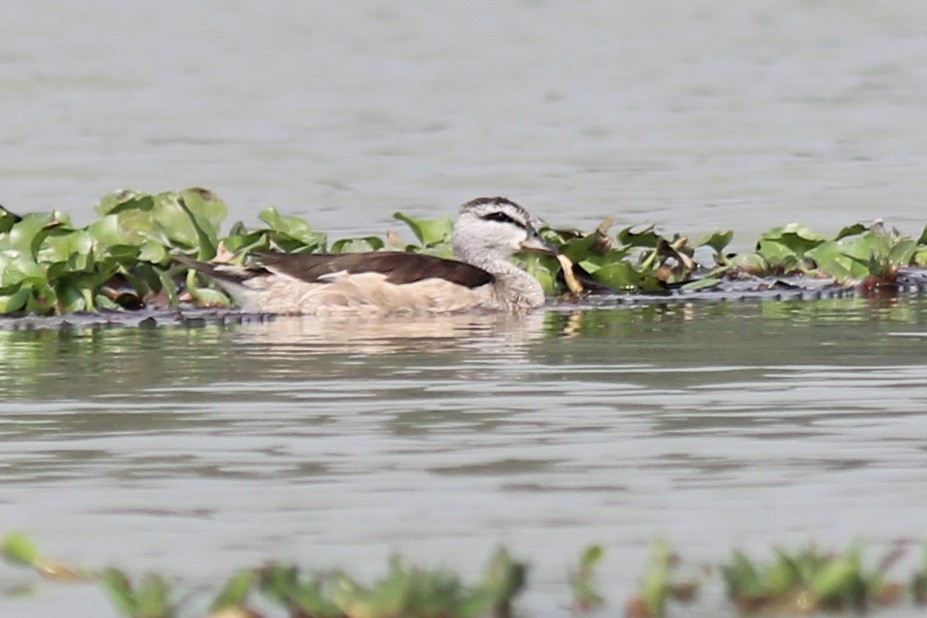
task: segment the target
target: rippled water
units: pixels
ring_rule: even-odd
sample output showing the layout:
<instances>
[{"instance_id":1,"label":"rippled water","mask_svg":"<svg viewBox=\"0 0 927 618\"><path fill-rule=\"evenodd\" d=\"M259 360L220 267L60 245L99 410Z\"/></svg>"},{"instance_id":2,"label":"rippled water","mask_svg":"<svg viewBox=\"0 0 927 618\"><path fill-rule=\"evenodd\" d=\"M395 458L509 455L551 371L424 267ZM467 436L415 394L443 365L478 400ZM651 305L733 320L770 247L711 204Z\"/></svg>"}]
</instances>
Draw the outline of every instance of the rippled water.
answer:
<instances>
[{"instance_id":1,"label":"rippled water","mask_svg":"<svg viewBox=\"0 0 927 618\"><path fill-rule=\"evenodd\" d=\"M394 549L418 562L476 572L499 541L533 562L531 594L520 604L532 615L564 614L567 569L586 543L603 542L609 553L600 578L614 610L637 584L650 538L661 533L691 561L717 562L733 545L754 549L811 538L840 547L861 536L879 547L896 539L923 538L927 496L927 308L922 297L880 306L857 300L573 310L561 307L520 320L490 317L351 323L288 320L227 327L0 332L0 526L26 528L52 554L77 562L118 564L137 574L155 568L195 585L274 556L374 576ZM151 191L206 185L228 200L233 218L251 221L269 204L305 216L320 229L338 234L383 234L395 209L434 217L477 195L509 194L554 224L588 227L613 214L621 225L651 223L688 233L731 227L744 248L760 230L797 220L826 232L879 216L915 235L924 225L927 124L927 5L917 0L871 3L744 0L435 2L265 3L6 0L0 21L0 203L19 212L61 208L88 222L98 196L125 185ZM0 566L0 614L58 617L64 609L106 616L108 605L95 588L42 585L22 599L12 594L30 577Z\"/></svg>"},{"instance_id":2,"label":"rippled water","mask_svg":"<svg viewBox=\"0 0 927 618\"><path fill-rule=\"evenodd\" d=\"M886 305L846 300L683 305L577 311L560 308L522 318L481 316L352 324L292 318L230 327L0 332L0 522L25 528L54 554L76 561L119 564L139 573L153 568L181 577L186 585L213 583L233 567L254 565L269 557L292 558L317 567L344 566L363 576L376 576L393 550L423 564L451 566L473 575L500 541L533 563L531 592L520 605L532 615L561 615L568 600L566 571L586 543L602 542L610 554L600 577L609 599L618 606L638 583L650 539L661 534L692 563L718 561L734 546L757 550L810 539L840 547L859 537L880 548L897 539L922 539L927 496L927 355L927 303L909 298ZM46 585L24 600L2 601L32 615L53 614L78 598L89 613L107 606L94 590ZM7 582L31 578L4 572Z\"/></svg>"},{"instance_id":3,"label":"rippled water","mask_svg":"<svg viewBox=\"0 0 927 618\"><path fill-rule=\"evenodd\" d=\"M623 224L655 223L690 234L717 228L734 228L743 247L761 231L796 219L830 233L849 223L881 217L914 233L923 228L927 81L927 5L918 0L874 4L833 0L674 0L668 4L634 0L563 3L530 0L457 2L299 2L245 3L168 1L150 4L95 0L67 4L53 0L5 0L0 30L0 117L4 117L0 203L20 212L61 208L88 220L97 197L124 185L155 192L195 185L211 187L229 202L233 217L250 221L268 204L306 216L322 230L340 233L383 233L397 208L421 215L447 214L475 195L505 194L530 206L553 223L589 227L612 214Z\"/></svg>"}]
</instances>

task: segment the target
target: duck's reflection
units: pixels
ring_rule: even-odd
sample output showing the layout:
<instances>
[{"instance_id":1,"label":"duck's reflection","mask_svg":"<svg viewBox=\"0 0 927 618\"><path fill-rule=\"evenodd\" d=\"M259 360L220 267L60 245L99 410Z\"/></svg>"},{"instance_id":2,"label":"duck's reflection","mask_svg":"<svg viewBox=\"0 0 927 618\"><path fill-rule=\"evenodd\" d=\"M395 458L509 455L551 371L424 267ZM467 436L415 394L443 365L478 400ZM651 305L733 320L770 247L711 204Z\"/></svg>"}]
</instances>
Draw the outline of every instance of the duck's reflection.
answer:
<instances>
[{"instance_id":1,"label":"duck's reflection","mask_svg":"<svg viewBox=\"0 0 927 618\"><path fill-rule=\"evenodd\" d=\"M545 312L530 312L521 314L493 313L467 313L463 314L415 316L352 317L280 316L271 321L242 324L239 334L241 341L261 346L297 346L303 349L308 347L326 353L379 354L397 352L438 352L453 349L469 349L490 352L495 350L510 352L544 333Z\"/></svg>"}]
</instances>

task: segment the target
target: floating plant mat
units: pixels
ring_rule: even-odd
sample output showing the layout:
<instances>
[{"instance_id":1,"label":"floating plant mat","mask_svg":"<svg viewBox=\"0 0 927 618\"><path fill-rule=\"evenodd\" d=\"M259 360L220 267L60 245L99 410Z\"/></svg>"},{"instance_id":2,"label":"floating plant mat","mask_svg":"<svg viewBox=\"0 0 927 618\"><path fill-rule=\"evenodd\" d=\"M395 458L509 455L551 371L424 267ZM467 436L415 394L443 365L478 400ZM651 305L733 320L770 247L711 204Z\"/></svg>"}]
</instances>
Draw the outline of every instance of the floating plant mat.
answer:
<instances>
[{"instance_id":1,"label":"floating plant mat","mask_svg":"<svg viewBox=\"0 0 927 618\"><path fill-rule=\"evenodd\" d=\"M580 295L564 295L552 301L545 309L555 311L566 311L694 302L705 303L730 302L805 301L845 298L907 295L918 296L927 293L927 269L907 269L899 274L895 287L887 291L874 291L840 285L832 280L809 279L802 277L760 278L719 282L709 289L690 291L680 288L664 294L644 293L617 293L600 290ZM77 312L64 315L48 315L0 316L0 330L73 329L126 327L135 328L222 326L270 322L277 318L275 314L250 313L228 308L203 308L190 305L174 309L111 310L92 312Z\"/></svg>"},{"instance_id":2,"label":"floating plant mat","mask_svg":"<svg viewBox=\"0 0 927 618\"><path fill-rule=\"evenodd\" d=\"M397 232L329 241L327 234L314 230L307 221L268 208L257 216L263 225L251 228L240 221L221 233L228 207L216 194L203 188L154 194L125 190L102 197L95 209L101 217L85 227L76 227L65 212L18 215L0 208L0 315L13 316L31 327L88 321L100 325L145 325L227 320L235 314L176 312L184 303L199 308L230 308L230 298L205 279L174 259L178 255L233 264L248 264L253 253L271 251L299 253L395 250L450 257L451 218L421 219L395 212L395 219L408 227L416 239L408 243ZM830 239L796 223L762 233L751 252L736 255L725 250L734 237L732 231L718 231L694 241L681 234L666 235L650 227L626 227L612 234L613 220L607 219L591 232L546 227L541 233L560 250L559 256L519 255L515 260L540 281L549 297L580 295L562 302L592 306L704 300L824 298L856 294L884 296L927 290L927 227L916 240L878 221L869 225L852 224ZM56 316L44 322L33 316ZM172 311L158 312L154 307L169 307ZM100 315L74 317L88 312Z\"/></svg>"}]
</instances>

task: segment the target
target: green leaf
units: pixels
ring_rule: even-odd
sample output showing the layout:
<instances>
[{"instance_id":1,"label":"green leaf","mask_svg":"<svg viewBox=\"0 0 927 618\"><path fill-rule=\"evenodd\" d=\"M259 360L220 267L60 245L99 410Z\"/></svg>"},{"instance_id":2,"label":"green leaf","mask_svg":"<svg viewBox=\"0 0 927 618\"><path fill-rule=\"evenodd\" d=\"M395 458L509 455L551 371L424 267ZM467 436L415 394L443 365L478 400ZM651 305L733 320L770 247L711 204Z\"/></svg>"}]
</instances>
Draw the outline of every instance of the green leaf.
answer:
<instances>
[{"instance_id":1,"label":"green leaf","mask_svg":"<svg viewBox=\"0 0 927 618\"><path fill-rule=\"evenodd\" d=\"M34 261L31 254L26 254L9 251L0 251L0 289L5 290L30 282L38 284L46 283L46 271Z\"/></svg>"},{"instance_id":2,"label":"green leaf","mask_svg":"<svg viewBox=\"0 0 927 618\"><path fill-rule=\"evenodd\" d=\"M331 245L330 253L347 253L362 252L377 251L383 248L384 244L383 240L375 236L366 236L368 237L340 239Z\"/></svg>"},{"instance_id":3,"label":"green leaf","mask_svg":"<svg viewBox=\"0 0 927 618\"><path fill-rule=\"evenodd\" d=\"M643 580L641 591L641 596L650 616L663 616L670 588L670 566L671 554L668 546L663 540L657 539L653 543L651 550L651 559Z\"/></svg>"},{"instance_id":4,"label":"green leaf","mask_svg":"<svg viewBox=\"0 0 927 618\"><path fill-rule=\"evenodd\" d=\"M901 267L910 265L913 261L917 251L917 245L915 241L911 239L902 239L893 245L889 251L888 260L892 266Z\"/></svg>"},{"instance_id":5,"label":"green leaf","mask_svg":"<svg viewBox=\"0 0 927 618\"><path fill-rule=\"evenodd\" d=\"M642 275L629 264L624 262L620 262L600 267L590 272L592 265L582 261L580 264L592 277L596 282L615 290L629 291L638 289L642 280Z\"/></svg>"},{"instance_id":6,"label":"green leaf","mask_svg":"<svg viewBox=\"0 0 927 618\"><path fill-rule=\"evenodd\" d=\"M784 243L772 240L762 240L758 243L757 253L770 268L782 270L788 272L798 268L801 263L799 255L796 251Z\"/></svg>"},{"instance_id":7,"label":"green leaf","mask_svg":"<svg viewBox=\"0 0 927 618\"><path fill-rule=\"evenodd\" d=\"M857 223L850 226L845 227L840 230L834 239L835 240L839 240L846 237L850 236L854 236L867 232L868 228L865 224Z\"/></svg>"},{"instance_id":8,"label":"green leaf","mask_svg":"<svg viewBox=\"0 0 927 618\"><path fill-rule=\"evenodd\" d=\"M416 237L423 246L429 246L444 242L449 238L453 227L453 221L449 218L423 219L410 216L400 212L393 213L393 218L402 221L410 227Z\"/></svg>"},{"instance_id":9,"label":"green leaf","mask_svg":"<svg viewBox=\"0 0 927 618\"><path fill-rule=\"evenodd\" d=\"M21 219L19 216L12 213L2 206L0 206L0 234L4 234L8 233L12 226Z\"/></svg>"},{"instance_id":10,"label":"green leaf","mask_svg":"<svg viewBox=\"0 0 927 618\"><path fill-rule=\"evenodd\" d=\"M651 225L638 232L633 231L633 226L622 229L617 235L617 239L622 243L633 247L644 248L656 248L661 242L665 242L663 237L655 232L655 227Z\"/></svg>"},{"instance_id":11,"label":"green leaf","mask_svg":"<svg viewBox=\"0 0 927 618\"><path fill-rule=\"evenodd\" d=\"M723 256L724 250L730 243L734 236L733 230L728 230L723 232L719 231L714 232L697 242L695 246L708 246L712 248L718 256Z\"/></svg>"},{"instance_id":12,"label":"green leaf","mask_svg":"<svg viewBox=\"0 0 927 618\"><path fill-rule=\"evenodd\" d=\"M117 214L123 211L131 209L151 210L153 206L153 199L151 195L137 190L120 190L109 194L101 198L95 207L96 212L101 215Z\"/></svg>"},{"instance_id":13,"label":"green leaf","mask_svg":"<svg viewBox=\"0 0 927 618\"><path fill-rule=\"evenodd\" d=\"M299 242L303 248L311 250L323 250L327 240L326 234L313 231L309 223L302 219L297 217L281 215L275 208L268 208L259 214L258 218L268 224L273 231L277 233L275 236L283 235ZM292 247L283 247L288 250L292 250Z\"/></svg>"},{"instance_id":14,"label":"green leaf","mask_svg":"<svg viewBox=\"0 0 927 618\"><path fill-rule=\"evenodd\" d=\"M926 225L917 241L917 245L920 247L927 246L927 227Z\"/></svg>"},{"instance_id":15,"label":"green leaf","mask_svg":"<svg viewBox=\"0 0 927 618\"><path fill-rule=\"evenodd\" d=\"M0 236L0 250L11 250L33 258L47 235L56 227L62 224L53 214L47 215L27 214L18 222L13 225L7 234Z\"/></svg>"},{"instance_id":16,"label":"green leaf","mask_svg":"<svg viewBox=\"0 0 927 618\"><path fill-rule=\"evenodd\" d=\"M732 555L730 564L722 566L722 571L729 596L735 600L747 598L753 598L761 596L764 592L757 569L744 553L735 550Z\"/></svg>"},{"instance_id":17,"label":"green leaf","mask_svg":"<svg viewBox=\"0 0 927 618\"><path fill-rule=\"evenodd\" d=\"M807 253L806 257L811 258L816 263L819 274L834 277L840 284L861 279L869 274L869 269L865 264L853 259L844 252L844 247L837 242L830 241L822 244Z\"/></svg>"},{"instance_id":18,"label":"green leaf","mask_svg":"<svg viewBox=\"0 0 927 618\"><path fill-rule=\"evenodd\" d=\"M205 237L197 227L195 222L182 203L179 194L172 192L164 192L154 197L155 204L152 213L154 224L154 230L156 234L153 238L158 238L158 233L168 240L171 246L186 249L199 248Z\"/></svg>"},{"instance_id":19,"label":"green leaf","mask_svg":"<svg viewBox=\"0 0 927 618\"><path fill-rule=\"evenodd\" d=\"M728 265L733 268L749 274L760 276L769 274L770 270L770 265L762 256L757 253L746 253L737 255L728 260Z\"/></svg>"},{"instance_id":20,"label":"green leaf","mask_svg":"<svg viewBox=\"0 0 927 618\"><path fill-rule=\"evenodd\" d=\"M496 603L507 603L522 590L526 581L527 567L523 562L515 561L504 547L499 547L490 559L484 577L484 584L494 590L497 597Z\"/></svg>"},{"instance_id":21,"label":"green leaf","mask_svg":"<svg viewBox=\"0 0 927 618\"><path fill-rule=\"evenodd\" d=\"M243 570L235 573L227 580L222 589L211 605L211 612L230 607L235 607L244 605L251 590L256 586L258 582L256 573L252 570Z\"/></svg>"},{"instance_id":22,"label":"green leaf","mask_svg":"<svg viewBox=\"0 0 927 618\"><path fill-rule=\"evenodd\" d=\"M17 312L23 309L26 305L32 293L32 287L29 285L25 285L8 294L0 294L0 314L7 314Z\"/></svg>"},{"instance_id":23,"label":"green leaf","mask_svg":"<svg viewBox=\"0 0 927 618\"><path fill-rule=\"evenodd\" d=\"M170 618L173 613L169 595L170 591L168 586L162 578L156 575L147 575L140 583L135 592L135 597L137 605L138 618Z\"/></svg>"},{"instance_id":24,"label":"green leaf","mask_svg":"<svg viewBox=\"0 0 927 618\"><path fill-rule=\"evenodd\" d=\"M169 254L167 250L163 245L152 240L146 240L141 246L136 257L137 260L156 264L166 264L169 260Z\"/></svg>"},{"instance_id":25,"label":"green leaf","mask_svg":"<svg viewBox=\"0 0 927 618\"><path fill-rule=\"evenodd\" d=\"M130 584L126 576L118 570L113 568L107 568L101 575L100 581L104 590L108 595L115 606L118 612L127 618L139 618L139 608Z\"/></svg>"},{"instance_id":26,"label":"green leaf","mask_svg":"<svg viewBox=\"0 0 927 618\"><path fill-rule=\"evenodd\" d=\"M703 290L713 288L721 283L722 279L718 277L710 277L710 276L695 280L681 286L681 289L689 292Z\"/></svg>"},{"instance_id":27,"label":"green leaf","mask_svg":"<svg viewBox=\"0 0 927 618\"><path fill-rule=\"evenodd\" d=\"M196 301L198 306L203 307L226 307L230 306L231 302L228 296L223 292L214 288L198 286L196 281L197 275L196 271L188 270L186 282L187 282L187 289Z\"/></svg>"},{"instance_id":28,"label":"green leaf","mask_svg":"<svg viewBox=\"0 0 927 618\"><path fill-rule=\"evenodd\" d=\"M92 253L93 245L93 236L85 230L72 230L59 228L49 235L38 250L36 256L37 261L49 264L66 263L69 271L87 271L92 269L93 265Z\"/></svg>"},{"instance_id":29,"label":"green leaf","mask_svg":"<svg viewBox=\"0 0 927 618\"><path fill-rule=\"evenodd\" d=\"M24 566L34 566L40 559L37 547L25 534L15 531L7 534L0 545L0 555L3 559L12 564Z\"/></svg>"},{"instance_id":30,"label":"green leaf","mask_svg":"<svg viewBox=\"0 0 927 618\"><path fill-rule=\"evenodd\" d=\"M833 558L812 581L812 588L816 596L825 604L829 604L848 599L859 593L859 589L861 582L858 557L852 555Z\"/></svg>"},{"instance_id":31,"label":"green leaf","mask_svg":"<svg viewBox=\"0 0 927 618\"><path fill-rule=\"evenodd\" d=\"M586 571L594 569L601 561L604 557L604 551L601 545L590 545L583 552L580 559L580 569Z\"/></svg>"},{"instance_id":32,"label":"green leaf","mask_svg":"<svg viewBox=\"0 0 927 618\"><path fill-rule=\"evenodd\" d=\"M224 202L212 193L204 189L194 188L180 193L177 198L178 205L182 208L189 218L196 232L199 243L198 252L198 260L208 260L215 257L221 223L227 215L227 208Z\"/></svg>"}]
</instances>

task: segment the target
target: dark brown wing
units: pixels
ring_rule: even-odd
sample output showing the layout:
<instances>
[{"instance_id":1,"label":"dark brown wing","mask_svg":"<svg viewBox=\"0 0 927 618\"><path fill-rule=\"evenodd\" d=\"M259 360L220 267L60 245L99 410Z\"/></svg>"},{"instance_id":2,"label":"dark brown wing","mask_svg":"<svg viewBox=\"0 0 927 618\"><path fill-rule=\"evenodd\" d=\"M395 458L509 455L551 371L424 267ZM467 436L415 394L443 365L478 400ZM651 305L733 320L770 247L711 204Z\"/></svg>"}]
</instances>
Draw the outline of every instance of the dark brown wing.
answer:
<instances>
[{"instance_id":1,"label":"dark brown wing","mask_svg":"<svg viewBox=\"0 0 927 618\"><path fill-rule=\"evenodd\" d=\"M265 269L254 269L243 267L231 266L200 261L179 254L171 256L173 260L183 264L189 268L200 272L218 281L227 281L240 283L255 276L256 274L267 273Z\"/></svg>"},{"instance_id":2,"label":"dark brown wing","mask_svg":"<svg viewBox=\"0 0 927 618\"><path fill-rule=\"evenodd\" d=\"M274 253L258 254L257 262L271 270L308 282L316 282L326 275L339 272L354 274L372 272L384 274L388 282L396 284L407 284L431 278L440 278L472 289L493 282L493 276L480 268L461 262L428 255L398 252L365 252L338 254L296 254Z\"/></svg>"}]
</instances>

